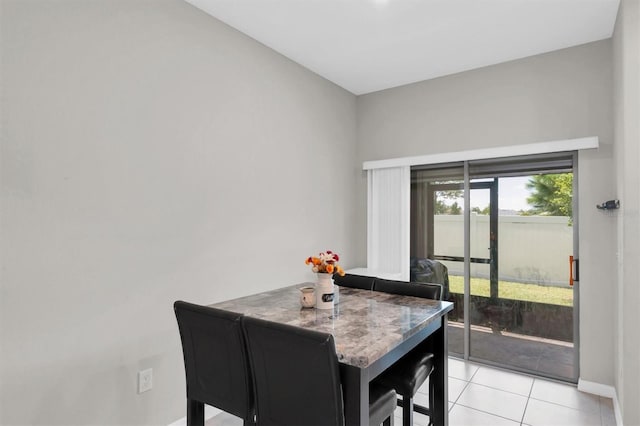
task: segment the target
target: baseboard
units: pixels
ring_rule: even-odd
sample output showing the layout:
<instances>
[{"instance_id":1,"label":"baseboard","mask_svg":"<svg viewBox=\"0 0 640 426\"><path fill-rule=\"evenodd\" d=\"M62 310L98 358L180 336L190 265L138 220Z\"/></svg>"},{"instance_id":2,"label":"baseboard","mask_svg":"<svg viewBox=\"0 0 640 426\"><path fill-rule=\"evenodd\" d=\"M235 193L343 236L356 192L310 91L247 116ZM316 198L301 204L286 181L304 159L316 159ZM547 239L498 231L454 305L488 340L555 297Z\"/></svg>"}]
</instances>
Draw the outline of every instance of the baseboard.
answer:
<instances>
[{"instance_id":1,"label":"baseboard","mask_svg":"<svg viewBox=\"0 0 640 426\"><path fill-rule=\"evenodd\" d=\"M588 393L612 399L613 403L614 411L615 415L616 425L623 426L622 417L619 402L617 397L617 393L615 387L594 382L587 381L579 378L578 385L578 390Z\"/></svg>"},{"instance_id":2,"label":"baseboard","mask_svg":"<svg viewBox=\"0 0 640 426\"><path fill-rule=\"evenodd\" d=\"M606 385L594 382L587 381L579 378L578 385L578 390L595 395L601 396L612 399L616 396L616 392L613 386Z\"/></svg>"},{"instance_id":3,"label":"baseboard","mask_svg":"<svg viewBox=\"0 0 640 426\"><path fill-rule=\"evenodd\" d=\"M616 421L616 425L621 426L623 426L622 416L620 406L617 397L617 395L613 400L615 416Z\"/></svg>"},{"instance_id":4,"label":"baseboard","mask_svg":"<svg viewBox=\"0 0 640 426\"><path fill-rule=\"evenodd\" d=\"M223 412L221 410L211 406L207 405L205 405L205 411L204 418L205 422L210 419L219 414ZM186 416L179 419L168 425L169 426L186 426L187 424L186 420Z\"/></svg>"}]
</instances>

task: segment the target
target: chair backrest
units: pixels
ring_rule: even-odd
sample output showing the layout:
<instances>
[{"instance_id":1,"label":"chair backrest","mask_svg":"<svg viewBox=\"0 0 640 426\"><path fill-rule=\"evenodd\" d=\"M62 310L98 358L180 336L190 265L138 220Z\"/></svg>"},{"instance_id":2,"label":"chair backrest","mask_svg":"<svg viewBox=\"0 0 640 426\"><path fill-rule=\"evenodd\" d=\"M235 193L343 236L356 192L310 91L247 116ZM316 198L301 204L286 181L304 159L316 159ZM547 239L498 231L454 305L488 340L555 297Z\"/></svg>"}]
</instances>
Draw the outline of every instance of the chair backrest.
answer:
<instances>
[{"instance_id":1,"label":"chair backrest","mask_svg":"<svg viewBox=\"0 0 640 426\"><path fill-rule=\"evenodd\" d=\"M333 278L334 284L345 287L355 288L368 290L372 290L375 277L358 275L352 274L345 274L343 277L338 274L334 274Z\"/></svg>"},{"instance_id":2,"label":"chair backrest","mask_svg":"<svg viewBox=\"0 0 640 426\"><path fill-rule=\"evenodd\" d=\"M241 322L244 315L176 300L174 307L181 338L184 358L186 377L187 398L213 406L236 416L249 420L253 420L253 392L247 352Z\"/></svg>"},{"instance_id":3,"label":"chair backrest","mask_svg":"<svg viewBox=\"0 0 640 426\"><path fill-rule=\"evenodd\" d=\"M343 405L340 384L339 364L332 335L250 317L244 317L243 322L251 366L253 371L256 400L256 417L258 425L300 426L305 425L344 425Z\"/></svg>"},{"instance_id":4,"label":"chair backrest","mask_svg":"<svg viewBox=\"0 0 640 426\"><path fill-rule=\"evenodd\" d=\"M443 300L448 300L450 296L449 291L449 287L448 268L444 264L437 260L422 258L410 257L410 282L416 282L435 283L443 285Z\"/></svg>"},{"instance_id":5,"label":"chair backrest","mask_svg":"<svg viewBox=\"0 0 640 426\"><path fill-rule=\"evenodd\" d=\"M442 300L443 288L441 284L416 282L409 282L388 280L376 278L374 284L374 291L384 292L394 294L409 296L420 297L435 300Z\"/></svg>"}]
</instances>

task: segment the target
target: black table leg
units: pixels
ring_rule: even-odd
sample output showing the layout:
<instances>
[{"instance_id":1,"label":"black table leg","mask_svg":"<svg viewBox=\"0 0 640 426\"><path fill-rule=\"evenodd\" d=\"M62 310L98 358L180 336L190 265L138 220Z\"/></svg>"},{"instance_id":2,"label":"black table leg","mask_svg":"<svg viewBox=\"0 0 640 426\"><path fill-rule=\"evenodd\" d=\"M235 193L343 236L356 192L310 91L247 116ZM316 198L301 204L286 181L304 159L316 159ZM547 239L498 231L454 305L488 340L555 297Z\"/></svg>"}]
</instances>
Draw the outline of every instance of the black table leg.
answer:
<instances>
[{"instance_id":1,"label":"black table leg","mask_svg":"<svg viewBox=\"0 0 640 426\"><path fill-rule=\"evenodd\" d=\"M369 425L369 381L365 369L363 369L344 364L340 364L340 370L343 387L343 392L345 415L345 424L349 426Z\"/></svg>"},{"instance_id":2,"label":"black table leg","mask_svg":"<svg viewBox=\"0 0 640 426\"><path fill-rule=\"evenodd\" d=\"M204 426L204 403L191 399L187 399L187 426Z\"/></svg>"},{"instance_id":3,"label":"black table leg","mask_svg":"<svg viewBox=\"0 0 640 426\"><path fill-rule=\"evenodd\" d=\"M432 421L435 426L446 426L449 424L448 419L448 347L447 328L448 326L447 315L444 315L441 320L441 327L435 332L430 337L435 362L434 369L429 380L433 380L435 388L434 403L434 407L432 407Z\"/></svg>"}]
</instances>

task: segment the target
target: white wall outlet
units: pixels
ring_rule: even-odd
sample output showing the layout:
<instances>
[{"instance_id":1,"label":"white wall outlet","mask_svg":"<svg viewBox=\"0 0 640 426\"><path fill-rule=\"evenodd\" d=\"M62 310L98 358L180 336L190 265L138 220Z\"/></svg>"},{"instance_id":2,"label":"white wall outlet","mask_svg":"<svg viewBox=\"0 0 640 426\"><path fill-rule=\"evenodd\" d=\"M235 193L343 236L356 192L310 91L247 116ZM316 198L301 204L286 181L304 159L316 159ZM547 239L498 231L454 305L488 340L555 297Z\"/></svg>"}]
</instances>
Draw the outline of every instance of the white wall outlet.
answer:
<instances>
[{"instance_id":1,"label":"white wall outlet","mask_svg":"<svg viewBox=\"0 0 640 426\"><path fill-rule=\"evenodd\" d=\"M152 389L153 383L153 375L152 368L147 369L138 372L138 394L148 391Z\"/></svg>"}]
</instances>

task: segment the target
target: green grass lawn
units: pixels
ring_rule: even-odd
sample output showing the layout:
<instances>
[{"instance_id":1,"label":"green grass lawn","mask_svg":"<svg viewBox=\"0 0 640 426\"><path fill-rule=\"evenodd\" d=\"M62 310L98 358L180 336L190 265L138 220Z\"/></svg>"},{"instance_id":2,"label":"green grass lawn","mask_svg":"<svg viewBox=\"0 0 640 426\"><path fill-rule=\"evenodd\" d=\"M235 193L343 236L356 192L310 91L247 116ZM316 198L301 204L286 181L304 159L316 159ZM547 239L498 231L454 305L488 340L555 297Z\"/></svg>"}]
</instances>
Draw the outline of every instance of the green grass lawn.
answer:
<instances>
[{"instance_id":1,"label":"green grass lawn","mask_svg":"<svg viewBox=\"0 0 640 426\"><path fill-rule=\"evenodd\" d=\"M506 281L499 281L499 285L498 290L500 298L518 300L529 301L566 306L573 306L573 289L532 284L510 282ZM471 295L490 297L490 284L488 279L476 278L471 278ZM458 293L462 294L464 289L464 280L462 276L455 276L449 275L450 291L453 293Z\"/></svg>"}]
</instances>

